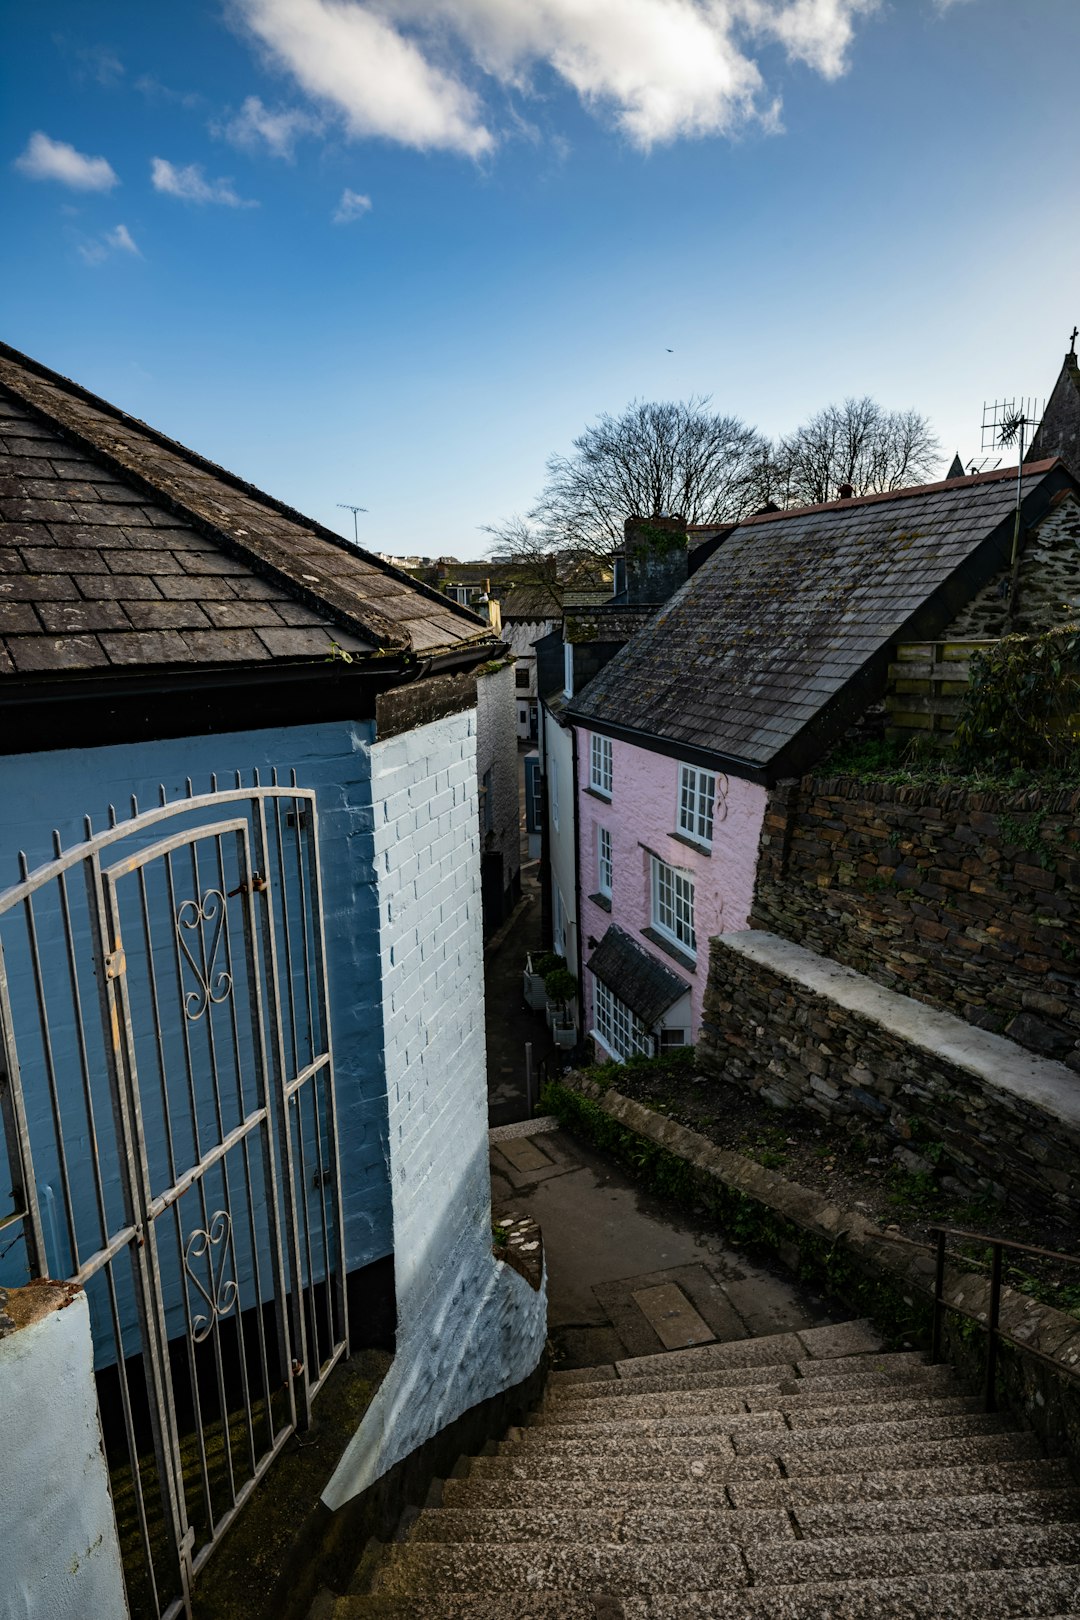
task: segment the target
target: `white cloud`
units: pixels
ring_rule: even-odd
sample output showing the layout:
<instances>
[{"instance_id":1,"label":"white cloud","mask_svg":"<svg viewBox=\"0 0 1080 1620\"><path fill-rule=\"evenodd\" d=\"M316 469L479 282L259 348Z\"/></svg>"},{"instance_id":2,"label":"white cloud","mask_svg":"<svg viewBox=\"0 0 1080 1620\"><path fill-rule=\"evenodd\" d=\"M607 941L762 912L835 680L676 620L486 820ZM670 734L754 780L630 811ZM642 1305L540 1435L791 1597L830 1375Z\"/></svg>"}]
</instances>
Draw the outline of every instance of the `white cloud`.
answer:
<instances>
[{"instance_id":1,"label":"white cloud","mask_svg":"<svg viewBox=\"0 0 1080 1620\"><path fill-rule=\"evenodd\" d=\"M115 88L122 80L125 70L122 63L113 51L101 45L80 49L77 54L82 66L83 75L91 78L104 88Z\"/></svg>"},{"instance_id":2,"label":"white cloud","mask_svg":"<svg viewBox=\"0 0 1080 1620\"><path fill-rule=\"evenodd\" d=\"M77 250L85 262L92 265L100 264L115 252L122 252L141 258L142 254L126 226L121 223L96 238L86 240L78 244Z\"/></svg>"},{"instance_id":3,"label":"white cloud","mask_svg":"<svg viewBox=\"0 0 1080 1620\"><path fill-rule=\"evenodd\" d=\"M333 222L337 224L349 223L363 216L371 210L372 204L370 197L345 188L337 208L333 216Z\"/></svg>"},{"instance_id":4,"label":"white cloud","mask_svg":"<svg viewBox=\"0 0 1080 1620\"><path fill-rule=\"evenodd\" d=\"M477 157L491 151L496 139L478 90L482 77L503 88L530 93L533 74L547 67L573 89L584 104L610 120L634 144L642 148L679 138L730 133L751 120L776 129L780 110L751 51L771 44L829 79L843 72L857 17L875 10L880 0L232 0L233 10L276 64L287 69L306 92L337 112L352 136L380 136L419 148L447 148Z\"/></svg>"},{"instance_id":5,"label":"white cloud","mask_svg":"<svg viewBox=\"0 0 1080 1620\"><path fill-rule=\"evenodd\" d=\"M124 224L120 223L113 230L106 232L106 239L110 246L120 251L124 251L138 257L142 257L140 251L130 234L129 230Z\"/></svg>"},{"instance_id":6,"label":"white cloud","mask_svg":"<svg viewBox=\"0 0 1080 1620\"><path fill-rule=\"evenodd\" d=\"M300 135L318 133L322 126L320 120L300 109L283 109L275 112L266 107L258 96L249 96L244 102L240 112L226 123L212 125L212 132L247 150L263 145L276 157L291 160L296 141Z\"/></svg>"},{"instance_id":7,"label":"white cloud","mask_svg":"<svg viewBox=\"0 0 1080 1620\"><path fill-rule=\"evenodd\" d=\"M53 180L81 190L108 191L119 183L118 176L104 157L91 157L81 153L68 143L54 140L38 130L32 134L25 151L15 160L14 167L31 179Z\"/></svg>"},{"instance_id":8,"label":"white cloud","mask_svg":"<svg viewBox=\"0 0 1080 1620\"><path fill-rule=\"evenodd\" d=\"M177 91L165 85L150 75L143 75L135 81L134 87L151 103L177 104L189 111L197 107L203 102L203 97L198 92L185 92Z\"/></svg>"},{"instance_id":9,"label":"white cloud","mask_svg":"<svg viewBox=\"0 0 1080 1620\"><path fill-rule=\"evenodd\" d=\"M427 59L417 42L405 36L368 6L344 0L236 0L236 12L274 60L289 70L307 93L337 110L353 137L383 136L417 148L447 148L478 156L492 148L495 140L483 123L479 98L458 79Z\"/></svg>"},{"instance_id":10,"label":"white cloud","mask_svg":"<svg viewBox=\"0 0 1080 1620\"><path fill-rule=\"evenodd\" d=\"M179 166L159 157L154 157L150 166L153 187L160 192L199 204L212 203L238 208L258 206L257 202L239 197L229 179L207 180L200 165L194 164Z\"/></svg>"}]
</instances>

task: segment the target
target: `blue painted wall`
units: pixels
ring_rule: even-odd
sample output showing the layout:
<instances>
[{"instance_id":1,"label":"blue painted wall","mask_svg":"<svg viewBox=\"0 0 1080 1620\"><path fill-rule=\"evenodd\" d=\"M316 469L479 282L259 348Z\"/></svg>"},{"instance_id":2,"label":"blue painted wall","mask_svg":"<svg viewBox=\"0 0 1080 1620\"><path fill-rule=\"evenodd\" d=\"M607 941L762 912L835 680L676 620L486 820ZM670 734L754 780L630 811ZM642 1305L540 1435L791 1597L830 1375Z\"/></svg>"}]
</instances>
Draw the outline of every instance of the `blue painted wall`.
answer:
<instances>
[{"instance_id":1,"label":"blue painted wall","mask_svg":"<svg viewBox=\"0 0 1080 1620\"><path fill-rule=\"evenodd\" d=\"M317 791L328 970L341 1140L347 1264L350 1270L390 1253L393 1244L388 1172L378 907L372 854L371 725L337 723L81 750L10 756L0 760L4 790L0 810L0 891L18 880L17 852L25 850L31 869L52 858L52 829L58 829L65 849L81 841L87 813L97 829L107 825L110 803L125 817L133 792L144 809L157 803L160 783L170 799L183 797L187 777L197 792L208 790L213 771L227 785L238 768L247 784L257 768L266 783L274 766L284 782L293 768L299 785ZM27 1072L27 1105L44 1180L42 1203L47 1228L60 1230L57 1177L49 1155L48 1098ZM23 1279L19 1245L3 1260L0 1275L13 1283ZM21 973L12 953L13 997L31 992L25 961ZM42 940L49 970L60 975L59 938ZM158 827L144 837L148 844L177 826L211 818L209 812ZM111 1138L110 1118L99 1109L98 1126L104 1142ZM64 1271L63 1238L57 1239L54 1269ZM77 1078L68 1071L61 1076L62 1086L76 1089Z\"/></svg>"}]
</instances>

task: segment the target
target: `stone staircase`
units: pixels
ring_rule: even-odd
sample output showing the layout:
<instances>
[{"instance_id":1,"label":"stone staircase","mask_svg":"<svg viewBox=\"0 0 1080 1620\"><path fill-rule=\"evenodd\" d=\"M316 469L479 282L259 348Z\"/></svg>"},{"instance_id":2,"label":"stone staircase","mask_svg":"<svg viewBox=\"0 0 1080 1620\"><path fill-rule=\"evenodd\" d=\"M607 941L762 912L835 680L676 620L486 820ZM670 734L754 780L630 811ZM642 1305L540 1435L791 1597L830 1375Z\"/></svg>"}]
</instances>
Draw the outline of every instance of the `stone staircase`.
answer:
<instances>
[{"instance_id":1,"label":"stone staircase","mask_svg":"<svg viewBox=\"0 0 1080 1620\"><path fill-rule=\"evenodd\" d=\"M339 1620L734 1620L997 1620L1036 1616L1080 1620L1080 1496L1066 1462L1045 1459L1036 1438L1007 1416L985 1414L949 1368L929 1366L917 1353L884 1354L868 1323L847 1324L655 1355L610 1366L555 1373L532 1421L440 1485L400 1541L386 1548L366 1594L337 1598L324 1612Z\"/></svg>"}]
</instances>

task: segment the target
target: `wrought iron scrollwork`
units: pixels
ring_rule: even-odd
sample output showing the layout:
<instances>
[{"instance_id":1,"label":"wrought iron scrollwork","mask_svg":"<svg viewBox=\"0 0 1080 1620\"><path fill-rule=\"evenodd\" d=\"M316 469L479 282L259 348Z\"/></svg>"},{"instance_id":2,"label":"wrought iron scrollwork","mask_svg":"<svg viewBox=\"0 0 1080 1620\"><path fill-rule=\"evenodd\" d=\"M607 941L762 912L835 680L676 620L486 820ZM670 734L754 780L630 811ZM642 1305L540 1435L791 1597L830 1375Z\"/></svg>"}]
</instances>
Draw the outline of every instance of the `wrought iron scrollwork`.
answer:
<instances>
[{"instance_id":1,"label":"wrought iron scrollwork","mask_svg":"<svg viewBox=\"0 0 1080 1620\"><path fill-rule=\"evenodd\" d=\"M717 772L715 778L715 788L713 818L714 823L724 822L728 812L728 797L730 790L730 782L728 777L725 773Z\"/></svg>"},{"instance_id":2,"label":"wrought iron scrollwork","mask_svg":"<svg viewBox=\"0 0 1080 1620\"><path fill-rule=\"evenodd\" d=\"M226 920L226 899L220 889L207 889L199 900L187 899L178 907L176 915L176 931L182 953L200 988L184 993L185 1016L192 1022L202 1017L209 1005L222 1003L231 994L233 983L232 975L224 968L214 971ZM184 932L199 931L201 963L188 945ZM207 946L207 931L211 937Z\"/></svg>"},{"instance_id":3,"label":"wrought iron scrollwork","mask_svg":"<svg viewBox=\"0 0 1080 1620\"><path fill-rule=\"evenodd\" d=\"M194 1343L201 1343L208 1337L216 1321L230 1314L237 1300L238 1286L235 1280L225 1280L225 1271L228 1260L231 1217L225 1210L217 1210L211 1218L208 1229L195 1229L188 1236L184 1251L184 1269L197 1292L206 1303L210 1315L199 1313L191 1319L191 1336ZM192 1263L206 1259L205 1269L211 1288L205 1288ZM215 1271L213 1249L222 1251Z\"/></svg>"}]
</instances>

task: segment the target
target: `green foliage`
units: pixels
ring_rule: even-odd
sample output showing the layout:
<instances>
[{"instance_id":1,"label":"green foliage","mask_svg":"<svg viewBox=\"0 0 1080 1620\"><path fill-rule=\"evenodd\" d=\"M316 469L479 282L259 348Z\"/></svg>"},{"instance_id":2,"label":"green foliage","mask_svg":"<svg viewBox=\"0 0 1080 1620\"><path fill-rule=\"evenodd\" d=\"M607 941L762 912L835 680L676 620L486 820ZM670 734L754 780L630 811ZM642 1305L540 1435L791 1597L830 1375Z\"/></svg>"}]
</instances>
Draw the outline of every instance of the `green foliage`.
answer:
<instances>
[{"instance_id":1,"label":"green foliage","mask_svg":"<svg viewBox=\"0 0 1080 1620\"><path fill-rule=\"evenodd\" d=\"M549 1000L554 1003L565 1003L575 999L578 989L578 980L563 966L558 966L543 974L543 980Z\"/></svg>"},{"instance_id":2,"label":"green foliage","mask_svg":"<svg viewBox=\"0 0 1080 1620\"><path fill-rule=\"evenodd\" d=\"M981 754L961 757L958 752L945 753L920 747L920 740L891 739L841 746L818 767L818 776L844 776L896 786L951 787L977 792L1013 792L1031 789L1071 788L1080 783L1080 753L1055 768L1012 763Z\"/></svg>"},{"instance_id":3,"label":"green foliage","mask_svg":"<svg viewBox=\"0 0 1080 1620\"><path fill-rule=\"evenodd\" d=\"M1080 625L1066 625L1037 636L1006 636L987 651L973 655L968 685L954 736L958 756L962 763L973 764L990 759L1002 764L1054 769L1075 766L1080 742Z\"/></svg>"},{"instance_id":4,"label":"green foliage","mask_svg":"<svg viewBox=\"0 0 1080 1620\"><path fill-rule=\"evenodd\" d=\"M546 976L557 969L566 969L566 961L564 957L556 953L548 951L532 954L531 959L533 972L546 980Z\"/></svg>"}]
</instances>

